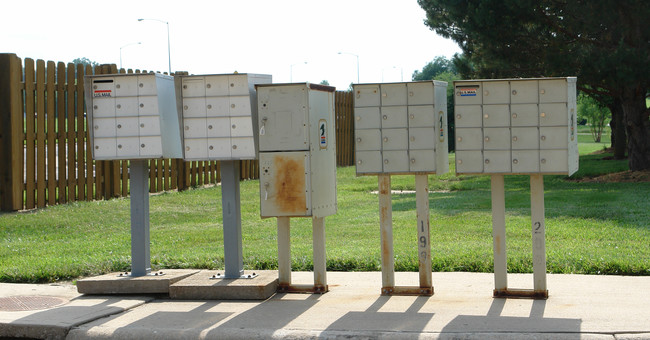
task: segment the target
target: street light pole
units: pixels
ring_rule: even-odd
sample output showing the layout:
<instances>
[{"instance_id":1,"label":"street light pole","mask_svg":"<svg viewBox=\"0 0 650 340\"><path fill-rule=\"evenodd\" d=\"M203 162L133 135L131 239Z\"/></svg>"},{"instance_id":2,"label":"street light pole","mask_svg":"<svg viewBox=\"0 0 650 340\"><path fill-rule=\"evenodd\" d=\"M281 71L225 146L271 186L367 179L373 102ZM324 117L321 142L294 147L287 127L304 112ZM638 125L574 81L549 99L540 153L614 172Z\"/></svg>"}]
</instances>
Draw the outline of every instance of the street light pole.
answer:
<instances>
[{"instance_id":1,"label":"street light pole","mask_svg":"<svg viewBox=\"0 0 650 340\"><path fill-rule=\"evenodd\" d=\"M140 42L133 42L135 43L131 43L121 46L120 49L120 70L122 67L122 49L125 47L133 45L138 44L138 45L142 43Z\"/></svg>"},{"instance_id":2,"label":"street light pole","mask_svg":"<svg viewBox=\"0 0 650 340\"><path fill-rule=\"evenodd\" d=\"M169 74L170 76L172 72L171 70L171 66L170 47L170 36L169 23L170 22L157 19L145 19L141 18L137 20L140 22L146 20L157 21L163 23L167 25L168 54L168 60Z\"/></svg>"},{"instance_id":3,"label":"street light pole","mask_svg":"<svg viewBox=\"0 0 650 340\"><path fill-rule=\"evenodd\" d=\"M345 54L355 56L357 60L357 83L360 83L359 72L359 55L351 53L343 52L338 52L338 54Z\"/></svg>"}]
</instances>

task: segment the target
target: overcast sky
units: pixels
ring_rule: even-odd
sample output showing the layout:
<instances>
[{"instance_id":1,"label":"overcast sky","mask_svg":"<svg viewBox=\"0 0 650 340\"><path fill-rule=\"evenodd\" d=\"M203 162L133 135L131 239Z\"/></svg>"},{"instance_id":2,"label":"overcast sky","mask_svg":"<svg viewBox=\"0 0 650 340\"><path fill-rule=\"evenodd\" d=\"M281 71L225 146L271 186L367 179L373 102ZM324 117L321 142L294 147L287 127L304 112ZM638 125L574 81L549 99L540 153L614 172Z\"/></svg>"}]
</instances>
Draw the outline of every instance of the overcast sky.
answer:
<instances>
[{"instance_id":1,"label":"overcast sky","mask_svg":"<svg viewBox=\"0 0 650 340\"><path fill-rule=\"evenodd\" d=\"M378 82L409 81L414 70L419 70L436 56L450 57L460 50L456 44L439 36L423 24L425 14L415 0L287 0L137 1L69 1L37 0L25 2L12 1L4 4L0 24L0 52L16 53L19 57L69 62L76 58L85 57L96 62L120 64L120 53L123 67L160 71L168 71L167 24L153 20L138 21L139 17L169 22L172 71L187 71L191 74L246 73L271 73L274 82L320 82L324 79L341 90L346 90L351 82L357 83L357 54L359 58L359 79L361 83Z\"/></svg>"}]
</instances>

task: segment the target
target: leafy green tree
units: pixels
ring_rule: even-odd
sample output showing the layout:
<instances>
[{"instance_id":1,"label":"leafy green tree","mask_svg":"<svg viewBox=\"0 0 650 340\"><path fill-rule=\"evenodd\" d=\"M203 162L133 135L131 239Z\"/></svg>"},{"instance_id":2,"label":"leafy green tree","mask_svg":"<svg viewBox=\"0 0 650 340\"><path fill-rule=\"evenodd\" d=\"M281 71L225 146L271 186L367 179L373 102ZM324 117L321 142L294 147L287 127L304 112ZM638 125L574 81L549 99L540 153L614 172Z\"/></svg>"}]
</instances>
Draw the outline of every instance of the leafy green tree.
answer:
<instances>
[{"instance_id":1,"label":"leafy green tree","mask_svg":"<svg viewBox=\"0 0 650 340\"><path fill-rule=\"evenodd\" d=\"M453 74L457 73L454 65L451 60L448 59L443 56L437 56L433 60L423 67L422 71L415 70L411 78L415 81L424 80L429 80L434 79L438 75L442 73L448 72Z\"/></svg>"},{"instance_id":2,"label":"leafy green tree","mask_svg":"<svg viewBox=\"0 0 650 340\"><path fill-rule=\"evenodd\" d=\"M329 86L330 85L328 81L326 80L322 80L320 83L320 85L325 85Z\"/></svg>"},{"instance_id":3,"label":"leafy green tree","mask_svg":"<svg viewBox=\"0 0 650 340\"><path fill-rule=\"evenodd\" d=\"M92 61L89 59L85 57L81 57L83 58L77 58L72 61L72 63L77 64L89 65L93 67L93 68L98 66L100 65L98 62Z\"/></svg>"},{"instance_id":4,"label":"leafy green tree","mask_svg":"<svg viewBox=\"0 0 650 340\"><path fill-rule=\"evenodd\" d=\"M602 134L611 117L611 112L607 107L603 107L598 101L584 94L580 94L577 101L578 119L585 119L590 129L591 134L595 142L601 142Z\"/></svg>"},{"instance_id":5,"label":"leafy green tree","mask_svg":"<svg viewBox=\"0 0 650 340\"><path fill-rule=\"evenodd\" d=\"M630 170L650 169L650 112L645 104L650 82L650 26L646 23L650 15L650 6L639 0L610 1L606 0L581 0L567 1L545 0L418 0L419 5L428 13L425 24L440 34L457 42L463 51L463 59L453 60L463 77L497 78L516 77L564 76L578 75L579 89L590 94L595 94L615 105L620 105L620 110L611 110L614 115L622 113L622 124L625 128Z\"/></svg>"}]
</instances>

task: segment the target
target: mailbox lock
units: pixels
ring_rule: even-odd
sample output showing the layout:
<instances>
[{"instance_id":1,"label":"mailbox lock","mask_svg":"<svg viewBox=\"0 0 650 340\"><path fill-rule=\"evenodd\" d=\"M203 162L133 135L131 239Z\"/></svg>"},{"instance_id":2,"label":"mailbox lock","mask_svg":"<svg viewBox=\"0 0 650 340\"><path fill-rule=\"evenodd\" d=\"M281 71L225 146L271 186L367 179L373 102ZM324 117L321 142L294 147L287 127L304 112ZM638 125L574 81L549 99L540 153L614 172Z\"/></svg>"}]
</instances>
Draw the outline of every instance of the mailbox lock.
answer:
<instances>
[{"instance_id":1,"label":"mailbox lock","mask_svg":"<svg viewBox=\"0 0 650 340\"><path fill-rule=\"evenodd\" d=\"M121 123L120 125L119 123L117 126L118 129L121 129L122 127Z\"/></svg>"},{"instance_id":2,"label":"mailbox lock","mask_svg":"<svg viewBox=\"0 0 650 340\"><path fill-rule=\"evenodd\" d=\"M144 128L145 126L144 122L143 124L142 122L140 125L140 128Z\"/></svg>"},{"instance_id":3,"label":"mailbox lock","mask_svg":"<svg viewBox=\"0 0 650 340\"><path fill-rule=\"evenodd\" d=\"M383 140L384 142L388 142L388 137L384 137Z\"/></svg>"},{"instance_id":4,"label":"mailbox lock","mask_svg":"<svg viewBox=\"0 0 650 340\"><path fill-rule=\"evenodd\" d=\"M185 104L183 108L185 109L183 110L185 110L189 109L188 108L187 104L186 106Z\"/></svg>"},{"instance_id":5,"label":"mailbox lock","mask_svg":"<svg viewBox=\"0 0 650 340\"><path fill-rule=\"evenodd\" d=\"M486 138L485 136L485 141L488 142L489 142L490 139L488 135Z\"/></svg>"},{"instance_id":6,"label":"mailbox lock","mask_svg":"<svg viewBox=\"0 0 650 340\"><path fill-rule=\"evenodd\" d=\"M231 82L230 87L234 87L235 85L236 84L232 83Z\"/></svg>"},{"instance_id":7,"label":"mailbox lock","mask_svg":"<svg viewBox=\"0 0 650 340\"><path fill-rule=\"evenodd\" d=\"M120 109L121 109L121 104L117 104L117 108Z\"/></svg>"},{"instance_id":8,"label":"mailbox lock","mask_svg":"<svg viewBox=\"0 0 650 340\"><path fill-rule=\"evenodd\" d=\"M210 104L208 104L207 107L207 109L212 109L212 105Z\"/></svg>"},{"instance_id":9,"label":"mailbox lock","mask_svg":"<svg viewBox=\"0 0 650 340\"><path fill-rule=\"evenodd\" d=\"M513 159L513 164L518 164L518 160L517 159Z\"/></svg>"},{"instance_id":10,"label":"mailbox lock","mask_svg":"<svg viewBox=\"0 0 650 340\"><path fill-rule=\"evenodd\" d=\"M206 83L206 88L209 88L207 89L211 88L211 84L209 82L207 85Z\"/></svg>"},{"instance_id":11,"label":"mailbox lock","mask_svg":"<svg viewBox=\"0 0 650 340\"><path fill-rule=\"evenodd\" d=\"M210 145L209 148L209 150L213 150L214 148L214 146Z\"/></svg>"},{"instance_id":12,"label":"mailbox lock","mask_svg":"<svg viewBox=\"0 0 650 340\"><path fill-rule=\"evenodd\" d=\"M362 160L358 160L357 163L359 165L363 164L362 163Z\"/></svg>"},{"instance_id":13,"label":"mailbox lock","mask_svg":"<svg viewBox=\"0 0 650 340\"><path fill-rule=\"evenodd\" d=\"M540 94L545 94L545 90L543 89L541 89L540 92Z\"/></svg>"},{"instance_id":14,"label":"mailbox lock","mask_svg":"<svg viewBox=\"0 0 650 340\"><path fill-rule=\"evenodd\" d=\"M517 136L513 136L512 140L515 142L519 139L518 138Z\"/></svg>"},{"instance_id":15,"label":"mailbox lock","mask_svg":"<svg viewBox=\"0 0 650 340\"><path fill-rule=\"evenodd\" d=\"M96 109L99 107L96 105L94 105L93 108Z\"/></svg>"},{"instance_id":16,"label":"mailbox lock","mask_svg":"<svg viewBox=\"0 0 650 340\"><path fill-rule=\"evenodd\" d=\"M95 146L96 151L98 148L99 150L99 146Z\"/></svg>"},{"instance_id":17,"label":"mailbox lock","mask_svg":"<svg viewBox=\"0 0 650 340\"><path fill-rule=\"evenodd\" d=\"M416 161L415 158L413 158L410 160L412 164L415 164Z\"/></svg>"},{"instance_id":18,"label":"mailbox lock","mask_svg":"<svg viewBox=\"0 0 650 340\"><path fill-rule=\"evenodd\" d=\"M462 160L460 159L458 160L457 161L458 164L462 164Z\"/></svg>"},{"instance_id":19,"label":"mailbox lock","mask_svg":"<svg viewBox=\"0 0 650 340\"><path fill-rule=\"evenodd\" d=\"M360 121L361 119L360 115L359 117L358 115L356 118L357 121Z\"/></svg>"},{"instance_id":20,"label":"mailbox lock","mask_svg":"<svg viewBox=\"0 0 650 340\"><path fill-rule=\"evenodd\" d=\"M541 140L544 141L546 140L546 137L545 136L541 136Z\"/></svg>"},{"instance_id":21,"label":"mailbox lock","mask_svg":"<svg viewBox=\"0 0 650 340\"><path fill-rule=\"evenodd\" d=\"M383 92L382 95L382 97L387 97L387 93L385 92Z\"/></svg>"},{"instance_id":22,"label":"mailbox lock","mask_svg":"<svg viewBox=\"0 0 650 340\"><path fill-rule=\"evenodd\" d=\"M185 130L188 131L189 131L190 127L189 126L185 126Z\"/></svg>"},{"instance_id":23,"label":"mailbox lock","mask_svg":"<svg viewBox=\"0 0 650 340\"><path fill-rule=\"evenodd\" d=\"M461 119L462 116L459 114L456 116L457 119Z\"/></svg>"},{"instance_id":24,"label":"mailbox lock","mask_svg":"<svg viewBox=\"0 0 650 340\"><path fill-rule=\"evenodd\" d=\"M94 127L96 130L100 128L98 127L100 126L96 125Z\"/></svg>"},{"instance_id":25,"label":"mailbox lock","mask_svg":"<svg viewBox=\"0 0 650 340\"><path fill-rule=\"evenodd\" d=\"M140 83L139 86L141 88L143 88L144 84L142 83Z\"/></svg>"},{"instance_id":26,"label":"mailbox lock","mask_svg":"<svg viewBox=\"0 0 650 340\"><path fill-rule=\"evenodd\" d=\"M237 149L237 145L232 145L232 149L234 150Z\"/></svg>"},{"instance_id":27,"label":"mailbox lock","mask_svg":"<svg viewBox=\"0 0 650 340\"><path fill-rule=\"evenodd\" d=\"M187 89L187 85L183 85L183 89Z\"/></svg>"},{"instance_id":28,"label":"mailbox lock","mask_svg":"<svg viewBox=\"0 0 650 340\"><path fill-rule=\"evenodd\" d=\"M413 91L410 91L409 94L410 97L414 96L414 95Z\"/></svg>"},{"instance_id":29,"label":"mailbox lock","mask_svg":"<svg viewBox=\"0 0 650 340\"><path fill-rule=\"evenodd\" d=\"M122 149L122 145L120 144L117 145L118 149Z\"/></svg>"},{"instance_id":30,"label":"mailbox lock","mask_svg":"<svg viewBox=\"0 0 650 340\"><path fill-rule=\"evenodd\" d=\"M413 136L411 136L410 139L411 141L415 141L415 137Z\"/></svg>"},{"instance_id":31,"label":"mailbox lock","mask_svg":"<svg viewBox=\"0 0 650 340\"><path fill-rule=\"evenodd\" d=\"M484 95L487 96L489 95L489 91L485 90L487 91L484 91Z\"/></svg>"},{"instance_id":32,"label":"mailbox lock","mask_svg":"<svg viewBox=\"0 0 650 340\"><path fill-rule=\"evenodd\" d=\"M490 118L489 117L489 114L485 114L484 117L486 119Z\"/></svg>"},{"instance_id":33,"label":"mailbox lock","mask_svg":"<svg viewBox=\"0 0 650 340\"><path fill-rule=\"evenodd\" d=\"M387 120L388 116L387 118L387 115L383 115L383 120Z\"/></svg>"},{"instance_id":34,"label":"mailbox lock","mask_svg":"<svg viewBox=\"0 0 650 340\"><path fill-rule=\"evenodd\" d=\"M512 95L517 95L517 91L516 90L512 90Z\"/></svg>"},{"instance_id":35,"label":"mailbox lock","mask_svg":"<svg viewBox=\"0 0 650 340\"><path fill-rule=\"evenodd\" d=\"M547 113L543 112L539 115L543 118L545 118L546 114Z\"/></svg>"},{"instance_id":36,"label":"mailbox lock","mask_svg":"<svg viewBox=\"0 0 650 340\"><path fill-rule=\"evenodd\" d=\"M117 84L116 87L117 88L119 89L120 88L120 84Z\"/></svg>"},{"instance_id":37,"label":"mailbox lock","mask_svg":"<svg viewBox=\"0 0 650 340\"><path fill-rule=\"evenodd\" d=\"M410 117L410 119L415 119L415 115L413 114L411 114Z\"/></svg>"},{"instance_id":38,"label":"mailbox lock","mask_svg":"<svg viewBox=\"0 0 650 340\"><path fill-rule=\"evenodd\" d=\"M235 129L236 127L236 125L234 124L232 124L232 129Z\"/></svg>"},{"instance_id":39,"label":"mailbox lock","mask_svg":"<svg viewBox=\"0 0 650 340\"><path fill-rule=\"evenodd\" d=\"M139 106L141 107L139 108L141 108L145 107L144 106L143 102L142 104L141 102Z\"/></svg>"},{"instance_id":40,"label":"mailbox lock","mask_svg":"<svg viewBox=\"0 0 650 340\"><path fill-rule=\"evenodd\" d=\"M458 142L462 142L462 137L458 137L457 140Z\"/></svg>"},{"instance_id":41,"label":"mailbox lock","mask_svg":"<svg viewBox=\"0 0 650 340\"><path fill-rule=\"evenodd\" d=\"M386 158L384 161L384 164L388 164L389 162L388 158L387 160Z\"/></svg>"},{"instance_id":42,"label":"mailbox lock","mask_svg":"<svg viewBox=\"0 0 650 340\"><path fill-rule=\"evenodd\" d=\"M210 130L213 129L213 125L208 125L208 129Z\"/></svg>"},{"instance_id":43,"label":"mailbox lock","mask_svg":"<svg viewBox=\"0 0 650 340\"><path fill-rule=\"evenodd\" d=\"M543 164L547 163L546 162L546 159L542 158L540 162Z\"/></svg>"},{"instance_id":44,"label":"mailbox lock","mask_svg":"<svg viewBox=\"0 0 650 340\"><path fill-rule=\"evenodd\" d=\"M186 151L190 151L190 147L188 146L186 146Z\"/></svg>"},{"instance_id":45,"label":"mailbox lock","mask_svg":"<svg viewBox=\"0 0 650 340\"><path fill-rule=\"evenodd\" d=\"M235 108L235 104L231 104L231 108Z\"/></svg>"},{"instance_id":46,"label":"mailbox lock","mask_svg":"<svg viewBox=\"0 0 650 340\"><path fill-rule=\"evenodd\" d=\"M512 116L512 118L516 119L517 117L517 113L513 113Z\"/></svg>"},{"instance_id":47,"label":"mailbox lock","mask_svg":"<svg viewBox=\"0 0 650 340\"><path fill-rule=\"evenodd\" d=\"M145 143L141 144L141 148L145 148L145 144L143 144Z\"/></svg>"},{"instance_id":48,"label":"mailbox lock","mask_svg":"<svg viewBox=\"0 0 650 340\"><path fill-rule=\"evenodd\" d=\"M362 138L357 138L357 142L360 143L362 142Z\"/></svg>"},{"instance_id":49,"label":"mailbox lock","mask_svg":"<svg viewBox=\"0 0 650 340\"><path fill-rule=\"evenodd\" d=\"M95 86L94 84L93 89L97 89L98 88L96 84Z\"/></svg>"},{"instance_id":50,"label":"mailbox lock","mask_svg":"<svg viewBox=\"0 0 650 340\"><path fill-rule=\"evenodd\" d=\"M489 159L485 159L485 164L489 164L490 162L490 160Z\"/></svg>"}]
</instances>

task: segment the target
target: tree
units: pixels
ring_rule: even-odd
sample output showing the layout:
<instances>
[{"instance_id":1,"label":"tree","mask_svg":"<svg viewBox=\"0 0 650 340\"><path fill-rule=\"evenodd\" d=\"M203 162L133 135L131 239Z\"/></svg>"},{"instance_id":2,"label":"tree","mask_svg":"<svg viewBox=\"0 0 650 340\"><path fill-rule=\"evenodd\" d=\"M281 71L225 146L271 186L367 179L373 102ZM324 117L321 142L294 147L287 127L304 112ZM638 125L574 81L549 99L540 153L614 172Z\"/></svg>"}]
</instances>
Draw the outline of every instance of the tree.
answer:
<instances>
[{"instance_id":1,"label":"tree","mask_svg":"<svg viewBox=\"0 0 650 340\"><path fill-rule=\"evenodd\" d=\"M586 119L588 125L592 136L595 142L601 142L602 133L607 123L611 117L611 113L609 109L604 106L594 99L584 94L580 94L577 101L578 119Z\"/></svg>"},{"instance_id":2,"label":"tree","mask_svg":"<svg viewBox=\"0 0 650 340\"><path fill-rule=\"evenodd\" d=\"M320 85L325 85L329 86L330 85L328 81L326 80L322 80L320 83Z\"/></svg>"},{"instance_id":3,"label":"tree","mask_svg":"<svg viewBox=\"0 0 650 340\"><path fill-rule=\"evenodd\" d=\"M454 65L451 60L447 59L443 56L437 56L433 60L423 67L422 71L415 70L411 78L415 81L422 80L430 80L435 78L439 74L447 72L455 74L457 73Z\"/></svg>"},{"instance_id":4,"label":"tree","mask_svg":"<svg viewBox=\"0 0 650 340\"><path fill-rule=\"evenodd\" d=\"M650 29L646 19L650 16L650 6L639 0L610 1L606 0L581 0L567 1L545 0L417 0L427 14L425 24L440 34L457 42L463 51L463 59L454 60L462 76L488 78L558 76L578 75L579 90L605 98L613 104L620 103L620 111L611 110L614 117L622 111L627 143L630 170L650 169L650 112L645 103L650 83Z\"/></svg>"},{"instance_id":5,"label":"tree","mask_svg":"<svg viewBox=\"0 0 650 340\"><path fill-rule=\"evenodd\" d=\"M98 66L100 65L98 62L92 61L85 57L81 57L83 58L77 58L72 61L72 63L77 64L89 65L93 67L93 68Z\"/></svg>"}]
</instances>

